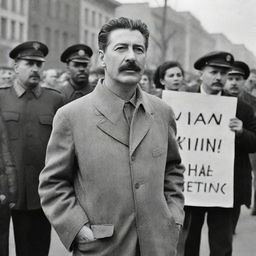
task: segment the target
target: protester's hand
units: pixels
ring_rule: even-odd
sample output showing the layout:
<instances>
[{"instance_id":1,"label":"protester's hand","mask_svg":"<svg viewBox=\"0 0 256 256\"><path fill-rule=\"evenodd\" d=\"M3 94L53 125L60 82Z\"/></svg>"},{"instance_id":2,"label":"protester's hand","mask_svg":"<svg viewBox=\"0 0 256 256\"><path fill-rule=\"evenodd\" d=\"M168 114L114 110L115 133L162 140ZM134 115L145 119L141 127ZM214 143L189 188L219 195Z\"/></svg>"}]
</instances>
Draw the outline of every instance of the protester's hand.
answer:
<instances>
[{"instance_id":1,"label":"protester's hand","mask_svg":"<svg viewBox=\"0 0 256 256\"><path fill-rule=\"evenodd\" d=\"M80 230L76 236L76 241L79 242L87 242L94 241L95 239L92 231L88 226L84 225Z\"/></svg>"},{"instance_id":2,"label":"protester's hand","mask_svg":"<svg viewBox=\"0 0 256 256\"><path fill-rule=\"evenodd\" d=\"M4 204L6 200L6 196L2 194L0 194L0 204Z\"/></svg>"},{"instance_id":3,"label":"protester's hand","mask_svg":"<svg viewBox=\"0 0 256 256\"><path fill-rule=\"evenodd\" d=\"M236 118L232 118L231 120L230 118L229 128L230 126L231 131L233 131L238 135L242 134L243 130L243 123L240 119Z\"/></svg>"},{"instance_id":4,"label":"protester's hand","mask_svg":"<svg viewBox=\"0 0 256 256\"><path fill-rule=\"evenodd\" d=\"M10 209L14 208L15 204L16 203L9 203L9 207Z\"/></svg>"}]
</instances>

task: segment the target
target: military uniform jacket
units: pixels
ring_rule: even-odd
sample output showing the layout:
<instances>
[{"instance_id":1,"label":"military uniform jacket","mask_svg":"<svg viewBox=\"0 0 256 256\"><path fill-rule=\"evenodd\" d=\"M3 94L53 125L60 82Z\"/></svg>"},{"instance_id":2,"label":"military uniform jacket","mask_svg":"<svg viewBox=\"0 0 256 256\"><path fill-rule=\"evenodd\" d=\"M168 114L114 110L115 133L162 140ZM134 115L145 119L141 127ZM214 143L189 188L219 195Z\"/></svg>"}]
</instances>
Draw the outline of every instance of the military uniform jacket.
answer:
<instances>
[{"instance_id":1,"label":"military uniform jacket","mask_svg":"<svg viewBox=\"0 0 256 256\"><path fill-rule=\"evenodd\" d=\"M46 165L40 176L39 192L43 209L66 247L70 249L73 243L74 255L107 256L135 256L137 241L139 240L141 256L175 256L179 230L177 224L183 224L183 176L184 168L181 161L175 136L176 130L174 114L170 107L157 97L145 93L138 89L138 96L136 106L130 128L130 132L123 114L124 101L108 90L100 81L93 92L59 109L54 119L53 130L47 149ZM94 242L76 244L73 239L82 227L88 221L98 238Z\"/></svg>"},{"instance_id":2,"label":"military uniform jacket","mask_svg":"<svg viewBox=\"0 0 256 256\"><path fill-rule=\"evenodd\" d=\"M59 91L63 94L65 102L65 104L66 104L83 96L88 94L88 93L92 92L93 89L92 88L89 84L89 83L85 86L81 88L77 88L77 87L71 79L69 79L63 83L59 88Z\"/></svg>"},{"instance_id":3,"label":"military uniform jacket","mask_svg":"<svg viewBox=\"0 0 256 256\"><path fill-rule=\"evenodd\" d=\"M10 146L8 138L7 131L5 124L2 118L2 115L0 115L0 195L4 195L6 198L5 203L16 202L17 194L16 172L15 163L10 151Z\"/></svg>"},{"instance_id":4,"label":"military uniform jacket","mask_svg":"<svg viewBox=\"0 0 256 256\"><path fill-rule=\"evenodd\" d=\"M36 209L41 208L38 193L38 180L39 174L44 167L45 153L48 141L52 128L52 120L57 109L63 105L63 98L59 92L49 89L43 88L39 86L32 91L28 92L21 86L17 80L15 80L13 86L0 89L0 105L3 118L7 127L8 134L12 153L14 158L17 169L17 175L18 197L15 209L27 210Z\"/></svg>"}]
</instances>

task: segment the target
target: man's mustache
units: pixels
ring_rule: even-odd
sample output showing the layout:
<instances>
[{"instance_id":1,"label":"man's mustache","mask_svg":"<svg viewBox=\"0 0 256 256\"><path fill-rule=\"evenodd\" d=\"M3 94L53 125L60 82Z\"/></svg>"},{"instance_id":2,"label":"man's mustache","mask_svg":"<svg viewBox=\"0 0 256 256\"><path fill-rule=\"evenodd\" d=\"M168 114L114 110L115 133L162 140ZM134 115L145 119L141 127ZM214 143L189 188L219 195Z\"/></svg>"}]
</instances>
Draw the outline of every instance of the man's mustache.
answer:
<instances>
[{"instance_id":1,"label":"man's mustache","mask_svg":"<svg viewBox=\"0 0 256 256\"><path fill-rule=\"evenodd\" d=\"M129 62L125 64L120 67L119 69L120 73L122 71L128 70L132 70L138 72L142 71L141 70L141 68L134 62Z\"/></svg>"},{"instance_id":2,"label":"man's mustache","mask_svg":"<svg viewBox=\"0 0 256 256\"><path fill-rule=\"evenodd\" d=\"M38 73L34 73L29 76L31 77L35 77L40 78L40 75Z\"/></svg>"},{"instance_id":3,"label":"man's mustache","mask_svg":"<svg viewBox=\"0 0 256 256\"><path fill-rule=\"evenodd\" d=\"M215 85L223 87L225 85L222 83L219 82L212 84Z\"/></svg>"}]
</instances>

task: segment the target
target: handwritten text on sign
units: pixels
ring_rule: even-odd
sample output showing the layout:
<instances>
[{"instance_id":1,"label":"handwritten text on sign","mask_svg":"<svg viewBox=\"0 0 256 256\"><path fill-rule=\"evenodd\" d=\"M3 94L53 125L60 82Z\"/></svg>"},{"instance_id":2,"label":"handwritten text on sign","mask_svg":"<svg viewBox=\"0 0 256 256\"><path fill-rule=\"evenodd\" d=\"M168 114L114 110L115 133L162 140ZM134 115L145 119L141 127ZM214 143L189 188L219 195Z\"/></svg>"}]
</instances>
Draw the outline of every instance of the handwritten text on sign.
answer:
<instances>
[{"instance_id":1,"label":"handwritten text on sign","mask_svg":"<svg viewBox=\"0 0 256 256\"><path fill-rule=\"evenodd\" d=\"M237 99L233 97L218 96L212 95L204 95L199 93L177 92L164 90L162 98L166 102L171 106L175 113L177 125L177 138L181 156L186 169L185 174L185 185L184 189L185 197L185 204L192 206L206 206L233 207L233 178L234 156L234 132L230 131L229 124L229 120L235 117L236 109Z\"/></svg>"}]
</instances>

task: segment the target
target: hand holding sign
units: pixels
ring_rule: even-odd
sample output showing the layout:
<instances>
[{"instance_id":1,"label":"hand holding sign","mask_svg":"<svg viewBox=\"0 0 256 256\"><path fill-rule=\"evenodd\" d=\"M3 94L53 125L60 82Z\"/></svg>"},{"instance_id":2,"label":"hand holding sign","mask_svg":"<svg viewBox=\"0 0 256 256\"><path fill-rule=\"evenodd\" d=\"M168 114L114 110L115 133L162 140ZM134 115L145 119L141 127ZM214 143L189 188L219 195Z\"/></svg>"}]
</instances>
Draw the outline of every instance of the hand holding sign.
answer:
<instances>
[{"instance_id":1,"label":"hand holding sign","mask_svg":"<svg viewBox=\"0 0 256 256\"><path fill-rule=\"evenodd\" d=\"M237 135L241 135L243 131L243 122L237 118L234 118L230 119L230 121L229 126L232 132L233 130L236 134Z\"/></svg>"},{"instance_id":2,"label":"hand holding sign","mask_svg":"<svg viewBox=\"0 0 256 256\"><path fill-rule=\"evenodd\" d=\"M162 98L168 104L172 107L176 116L177 130L177 141L180 151L182 161L186 169L184 174L185 180L184 188L185 200L185 204L190 206L217 207L233 207L233 183L234 161L234 145L235 133L238 134L242 132L243 124L239 119L233 118L236 114L237 99L233 97L218 96L184 92L174 92L164 90Z\"/></svg>"}]
</instances>

